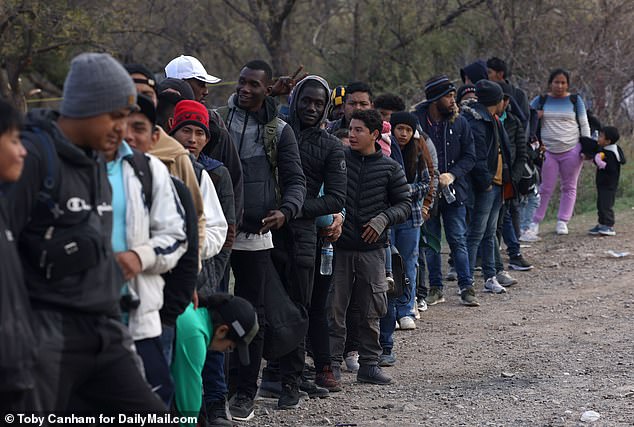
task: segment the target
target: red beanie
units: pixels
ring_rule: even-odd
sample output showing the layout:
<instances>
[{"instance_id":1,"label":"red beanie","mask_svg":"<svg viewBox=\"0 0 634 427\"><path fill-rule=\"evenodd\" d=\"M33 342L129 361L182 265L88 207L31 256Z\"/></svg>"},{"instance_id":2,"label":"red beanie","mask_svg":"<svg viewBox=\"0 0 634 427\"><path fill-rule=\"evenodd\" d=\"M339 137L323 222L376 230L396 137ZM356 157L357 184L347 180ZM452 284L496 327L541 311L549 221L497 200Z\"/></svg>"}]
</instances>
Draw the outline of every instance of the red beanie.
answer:
<instances>
[{"instance_id":1,"label":"red beanie","mask_svg":"<svg viewBox=\"0 0 634 427\"><path fill-rule=\"evenodd\" d=\"M203 129L208 137L210 137L209 126L209 117L207 108L201 102L190 100L182 100L176 104L174 112L174 121L173 126L169 133L172 135L181 128L187 125L191 125L199 127Z\"/></svg>"}]
</instances>

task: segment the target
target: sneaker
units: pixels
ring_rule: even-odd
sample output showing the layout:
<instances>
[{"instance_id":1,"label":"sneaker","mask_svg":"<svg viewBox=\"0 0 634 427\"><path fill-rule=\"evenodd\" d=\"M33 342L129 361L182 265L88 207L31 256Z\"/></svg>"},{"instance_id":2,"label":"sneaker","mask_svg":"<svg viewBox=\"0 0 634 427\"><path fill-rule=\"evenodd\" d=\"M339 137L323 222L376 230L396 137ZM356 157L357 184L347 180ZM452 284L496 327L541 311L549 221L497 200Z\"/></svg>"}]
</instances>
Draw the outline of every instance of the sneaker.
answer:
<instances>
[{"instance_id":1,"label":"sneaker","mask_svg":"<svg viewBox=\"0 0 634 427\"><path fill-rule=\"evenodd\" d=\"M328 397L330 391L326 388L322 387L311 381L302 381L299 387L299 389L307 394L309 398L321 398Z\"/></svg>"},{"instance_id":2,"label":"sneaker","mask_svg":"<svg viewBox=\"0 0 634 427\"><path fill-rule=\"evenodd\" d=\"M567 222L565 221L558 220L556 224L556 234L559 235L568 235L569 233L567 225Z\"/></svg>"},{"instance_id":3,"label":"sneaker","mask_svg":"<svg viewBox=\"0 0 634 427\"><path fill-rule=\"evenodd\" d=\"M533 265L526 261L521 254L517 254L519 255L509 257L509 268L513 270L520 271L527 271L533 269ZM499 276L498 279L499 281Z\"/></svg>"},{"instance_id":4,"label":"sneaker","mask_svg":"<svg viewBox=\"0 0 634 427\"><path fill-rule=\"evenodd\" d=\"M601 224L597 224L592 228L589 230L588 229L588 234L593 235L598 235L600 234L599 231L603 226Z\"/></svg>"},{"instance_id":5,"label":"sneaker","mask_svg":"<svg viewBox=\"0 0 634 427\"><path fill-rule=\"evenodd\" d=\"M447 272L446 279L448 281L457 281L457 273L454 267L450 267L449 271Z\"/></svg>"},{"instance_id":6,"label":"sneaker","mask_svg":"<svg viewBox=\"0 0 634 427\"><path fill-rule=\"evenodd\" d=\"M254 416L254 401L251 397L244 393L238 392L230 400L230 404L229 409L232 419L238 421L247 421L251 420Z\"/></svg>"},{"instance_id":7,"label":"sneaker","mask_svg":"<svg viewBox=\"0 0 634 427\"><path fill-rule=\"evenodd\" d=\"M342 390L340 381L336 379L333 371L330 366L326 365L321 372L317 373L315 379L315 384L326 389L330 392L338 392Z\"/></svg>"},{"instance_id":8,"label":"sneaker","mask_svg":"<svg viewBox=\"0 0 634 427\"><path fill-rule=\"evenodd\" d=\"M435 287L431 287L433 288L430 288L429 293L426 299L426 302L428 306L436 305L436 304L445 302L444 296L443 295L442 288Z\"/></svg>"},{"instance_id":9,"label":"sneaker","mask_svg":"<svg viewBox=\"0 0 634 427\"><path fill-rule=\"evenodd\" d=\"M599 232L600 235L605 236L614 236L617 234L616 233L613 227L605 226L601 226L598 232Z\"/></svg>"},{"instance_id":10,"label":"sneaker","mask_svg":"<svg viewBox=\"0 0 634 427\"><path fill-rule=\"evenodd\" d=\"M517 284L518 282L517 280L511 277L509 273L505 271L500 271L496 276L497 281L500 285L504 287L508 287Z\"/></svg>"},{"instance_id":11,"label":"sneaker","mask_svg":"<svg viewBox=\"0 0 634 427\"><path fill-rule=\"evenodd\" d=\"M342 381L341 380L341 367L340 363L331 363L330 369L332 372L334 379L338 382Z\"/></svg>"},{"instance_id":12,"label":"sneaker","mask_svg":"<svg viewBox=\"0 0 634 427\"><path fill-rule=\"evenodd\" d=\"M229 419L227 412L226 401L227 400L223 399L221 400L213 401L206 405L206 420L208 426L219 427L232 427L233 423Z\"/></svg>"},{"instance_id":13,"label":"sneaker","mask_svg":"<svg viewBox=\"0 0 634 427\"><path fill-rule=\"evenodd\" d=\"M379 385L386 385L392 382L392 378L387 375L383 373L382 369L378 366L374 365L365 365L360 367L356 377L358 382L374 384Z\"/></svg>"},{"instance_id":14,"label":"sneaker","mask_svg":"<svg viewBox=\"0 0 634 427\"><path fill-rule=\"evenodd\" d=\"M378 366L383 367L389 367L394 366L396 362L396 358L393 353L390 352L389 354L383 354L379 357L379 361Z\"/></svg>"},{"instance_id":15,"label":"sneaker","mask_svg":"<svg viewBox=\"0 0 634 427\"><path fill-rule=\"evenodd\" d=\"M538 236L539 232L539 223L531 222L528 229L530 232L536 236Z\"/></svg>"},{"instance_id":16,"label":"sneaker","mask_svg":"<svg viewBox=\"0 0 634 427\"><path fill-rule=\"evenodd\" d=\"M414 320L412 317L408 316L403 317L398 320L400 327L401 330L411 330L416 329L416 325Z\"/></svg>"},{"instance_id":17,"label":"sneaker","mask_svg":"<svg viewBox=\"0 0 634 427\"><path fill-rule=\"evenodd\" d=\"M421 312L427 311L428 307L427 303L425 299L420 299L422 300L418 301L418 311Z\"/></svg>"},{"instance_id":18,"label":"sneaker","mask_svg":"<svg viewBox=\"0 0 634 427\"><path fill-rule=\"evenodd\" d=\"M272 381L262 380L259 387L257 395L262 398L266 398L277 399L281 396L282 390L282 383L279 381ZM304 398L308 398L308 394L300 390L300 397Z\"/></svg>"},{"instance_id":19,"label":"sneaker","mask_svg":"<svg viewBox=\"0 0 634 427\"><path fill-rule=\"evenodd\" d=\"M536 242L542 239L532 231L527 229L528 230L523 231L519 238L520 243L521 242Z\"/></svg>"},{"instance_id":20,"label":"sneaker","mask_svg":"<svg viewBox=\"0 0 634 427\"><path fill-rule=\"evenodd\" d=\"M299 387L295 384L282 384L282 392L279 398L277 407L280 409L295 409L299 406L300 396L299 391Z\"/></svg>"},{"instance_id":21,"label":"sneaker","mask_svg":"<svg viewBox=\"0 0 634 427\"><path fill-rule=\"evenodd\" d=\"M497 294L506 293L506 289L500 285L500 284L495 276L488 279L487 279L484 285L484 292L491 292Z\"/></svg>"},{"instance_id":22,"label":"sneaker","mask_svg":"<svg viewBox=\"0 0 634 427\"><path fill-rule=\"evenodd\" d=\"M415 296L414 307L411 313L409 314L412 316L417 320L420 320L421 318L419 310L417 309L418 305L418 298L416 297Z\"/></svg>"},{"instance_id":23,"label":"sneaker","mask_svg":"<svg viewBox=\"0 0 634 427\"><path fill-rule=\"evenodd\" d=\"M461 291L460 296L461 304L465 305L466 306L478 306L480 305L478 301L477 300L473 287L468 288Z\"/></svg>"},{"instance_id":24,"label":"sneaker","mask_svg":"<svg viewBox=\"0 0 634 427\"><path fill-rule=\"evenodd\" d=\"M359 369L359 361L358 363L359 356L357 351L351 351L353 352L348 352L345 358L345 363L348 371L353 372L357 372Z\"/></svg>"},{"instance_id":25,"label":"sneaker","mask_svg":"<svg viewBox=\"0 0 634 427\"><path fill-rule=\"evenodd\" d=\"M397 320L395 323L395 330L399 330L400 328L400 326Z\"/></svg>"}]
</instances>

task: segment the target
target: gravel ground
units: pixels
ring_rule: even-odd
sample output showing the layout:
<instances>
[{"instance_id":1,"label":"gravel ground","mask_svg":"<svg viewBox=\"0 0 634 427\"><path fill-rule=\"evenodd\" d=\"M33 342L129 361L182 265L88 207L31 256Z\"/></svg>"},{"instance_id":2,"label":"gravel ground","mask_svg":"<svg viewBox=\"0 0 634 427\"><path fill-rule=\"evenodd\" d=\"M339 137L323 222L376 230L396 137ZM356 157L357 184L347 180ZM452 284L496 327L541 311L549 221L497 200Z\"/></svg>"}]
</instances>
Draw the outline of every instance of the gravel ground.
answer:
<instances>
[{"instance_id":1,"label":"gravel ground","mask_svg":"<svg viewBox=\"0 0 634 427\"><path fill-rule=\"evenodd\" d=\"M277 426L522 426L527 425L567 426L586 425L581 416L587 411L599 412L600 418L591 424L598 426L634 426L634 382L632 336L634 311L634 209L617 215L617 237L591 237L585 231L594 225L595 215L576 217L570 222L570 236L555 236L553 224L542 225L542 240L524 249L524 256L536 265L533 271L511 273L521 282L502 295L478 293L481 305L478 309L460 306L455 281L445 287L446 303L433 306L423 313L415 331L397 331L395 337L396 366L386 369L394 378L393 384L386 386L358 384L353 374L343 373L344 390L327 398L303 401L299 409L285 411L275 410L276 400L257 400L256 419L240 425ZM630 256L618 259L606 254L608 250L632 252ZM483 283L480 277L475 284L481 290Z\"/></svg>"}]
</instances>

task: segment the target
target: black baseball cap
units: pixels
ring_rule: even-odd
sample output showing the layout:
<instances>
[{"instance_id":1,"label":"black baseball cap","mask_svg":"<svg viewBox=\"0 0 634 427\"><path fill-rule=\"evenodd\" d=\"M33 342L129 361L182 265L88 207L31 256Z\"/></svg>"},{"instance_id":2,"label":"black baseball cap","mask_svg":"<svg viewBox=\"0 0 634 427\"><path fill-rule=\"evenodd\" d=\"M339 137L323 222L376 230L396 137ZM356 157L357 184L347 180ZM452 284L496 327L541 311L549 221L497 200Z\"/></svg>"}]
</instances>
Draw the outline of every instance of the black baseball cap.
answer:
<instances>
[{"instance_id":1,"label":"black baseball cap","mask_svg":"<svg viewBox=\"0 0 634 427\"><path fill-rule=\"evenodd\" d=\"M190 100L194 100L195 96L191 87L186 81L180 79L174 78L166 78L159 83L157 87L158 94L161 94L167 91L177 92L183 99Z\"/></svg>"},{"instance_id":2,"label":"black baseball cap","mask_svg":"<svg viewBox=\"0 0 634 427\"><path fill-rule=\"evenodd\" d=\"M137 105L140 107L138 112L146 116L152 125L156 125L156 109L152 100L146 95L138 93L137 96Z\"/></svg>"},{"instance_id":3,"label":"black baseball cap","mask_svg":"<svg viewBox=\"0 0 634 427\"><path fill-rule=\"evenodd\" d=\"M213 308L222 318L223 324L227 324L230 328L229 338L235 342L239 357L242 365L250 365L249 349L249 345L257 333L259 329L256 312L251 303L245 299L237 296L227 295L225 301Z\"/></svg>"}]
</instances>

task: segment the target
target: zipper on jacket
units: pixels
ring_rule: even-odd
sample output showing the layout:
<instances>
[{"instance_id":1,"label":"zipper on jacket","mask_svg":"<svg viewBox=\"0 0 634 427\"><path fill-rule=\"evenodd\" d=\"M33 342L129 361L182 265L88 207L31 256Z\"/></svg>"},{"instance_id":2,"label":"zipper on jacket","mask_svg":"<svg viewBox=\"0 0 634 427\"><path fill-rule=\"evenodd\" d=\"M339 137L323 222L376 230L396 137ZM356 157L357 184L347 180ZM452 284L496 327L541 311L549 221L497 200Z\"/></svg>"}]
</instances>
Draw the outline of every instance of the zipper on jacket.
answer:
<instances>
[{"instance_id":1,"label":"zipper on jacket","mask_svg":"<svg viewBox=\"0 0 634 427\"><path fill-rule=\"evenodd\" d=\"M360 198L361 190L360 192L361 183L363 182L362 177L364 170L365 160L365 156L361 156L361 165L359 171L359 177L358 181L359 187L356 196L356 200L357 214L355 217L355 226L352 230L357 230L358 225L357 223L360 213ZM362 226L359 228L359 232L357 235L360 243L362 246L364 242L361 237L363 233Z\"/></svg>"}]
</instances>

